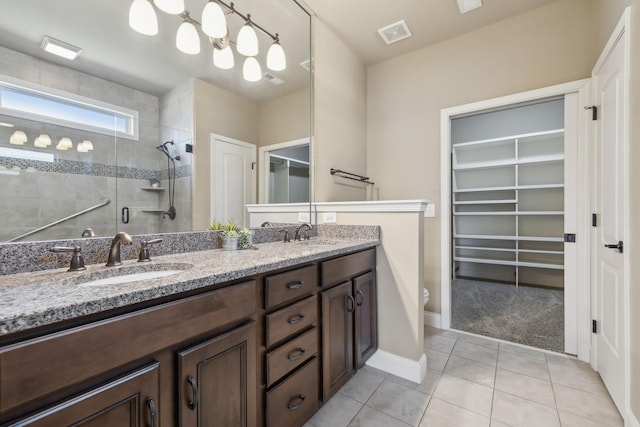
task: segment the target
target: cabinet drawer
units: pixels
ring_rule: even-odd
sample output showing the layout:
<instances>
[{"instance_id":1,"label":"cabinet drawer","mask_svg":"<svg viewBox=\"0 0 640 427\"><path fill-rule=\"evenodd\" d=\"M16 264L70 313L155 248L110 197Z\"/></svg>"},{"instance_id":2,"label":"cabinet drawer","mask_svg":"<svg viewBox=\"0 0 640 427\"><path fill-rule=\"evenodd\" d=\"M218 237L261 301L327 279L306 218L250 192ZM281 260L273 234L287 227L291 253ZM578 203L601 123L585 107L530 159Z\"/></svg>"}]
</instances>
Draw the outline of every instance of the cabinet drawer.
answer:
<instances>
[{"instance_id":1,"label":"cabinet drawer","mask_svg":"<svg viewBox=\"0 0 640 427\"><path fill-rule=\"evenodd\" d=\"M302 364L311 357L317 354L318 346L318 333L317 328L314 328L276 349L266 354L266 386L270 386L286 374Z\"/></svg>"},{"instance_id":2,"label":"cabinet drawer","mask_svg":"<svg viewBox=\"0 0 640 427\"><path fill-rule=\"evenodd\" d=\"M376 259L375 249L371 249L360 252L323 262L321 263L322 287L334 285L349 279L361 273L375 269Z\"/></svg>"},{"instance_id":3,"label":"cabinet drawer","mask_svg":"<svg viewBox=\"0 0 640 427\"><path fill-rule=\"evenodd\" d=\"M293 427L302 425L318 408L319 404L318 393L318 362L316 357L284 382L267 393L266 403L267 427L277 427L282 426Z\"/></svg>"},{"instance_id":4,"label":"cabinet drawer","mask_svg":"<svg viewBox=\"0 0 640 427\"><path fill-rule=\"evenodd\" d=\"M297 297L312 292L317 284L317 270L316 266L310 266L275 275L269 276L265 279L265 308L267 309L296 298Z\"/></svg>"},{"instance_id":5,"label":"cabinet drawer","mask_svg":"<svg viewBox=\"0 0 640 427\"><path fill-rule=\"evenodd\" d=\"M314 295L306 299L280 310L266 316L266 345L267 347L295 333L303 330L317 321L317 300Z\"/></svg>"},{"instance_id":6,"label":"cabinet drawer","mask_svg":"<svg viewBox=\"0 0 640 427\"><path fill-rule=\"evenodd\" d=\"M186 338L200 335L215 329L220 329L255 315L256 307L256 286L255 279L245 282L138 311L15 344L0 349L0 413L4 412L62 389L82 382L181 342Z\"/></svg>"}]
</instances>

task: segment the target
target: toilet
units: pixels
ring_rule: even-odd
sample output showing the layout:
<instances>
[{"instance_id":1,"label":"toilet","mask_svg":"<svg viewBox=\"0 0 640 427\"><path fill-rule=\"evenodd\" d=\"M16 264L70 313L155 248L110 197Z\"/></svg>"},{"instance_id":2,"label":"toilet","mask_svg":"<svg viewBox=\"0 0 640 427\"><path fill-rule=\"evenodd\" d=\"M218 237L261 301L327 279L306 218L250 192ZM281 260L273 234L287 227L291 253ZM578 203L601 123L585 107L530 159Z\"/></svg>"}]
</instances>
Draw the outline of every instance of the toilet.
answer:
<instances>
[{"instance_id":1,"label":"toilet","mask_svg":"<svg viewBox=\"0 0 640 427\"><path fill-rule=\"evenodd\" d=\"M423 295L424 305L426 305L428 303L429 299L429 291L425 288L423 288Z\"/></svg>"}]
</instances>

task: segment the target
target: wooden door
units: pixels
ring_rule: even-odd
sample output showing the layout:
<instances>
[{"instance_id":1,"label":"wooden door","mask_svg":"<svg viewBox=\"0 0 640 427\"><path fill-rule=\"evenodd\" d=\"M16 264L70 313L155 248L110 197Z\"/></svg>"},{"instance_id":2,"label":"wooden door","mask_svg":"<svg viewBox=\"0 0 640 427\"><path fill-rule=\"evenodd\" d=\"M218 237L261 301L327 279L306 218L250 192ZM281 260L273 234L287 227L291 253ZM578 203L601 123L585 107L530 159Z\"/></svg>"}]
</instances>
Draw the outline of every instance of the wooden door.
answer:
<instances>
[{"instance_id":1,"label":"wooden door","mask_svg":"<svg viewBox=\"0 0 640 427\"><path fill-rule=\"evenodd\" d=\"M369 358L377 350L377 315L375 274L373 271L357 277L353 281L354 298L356 303L355 311L354 338L354 347L355 365L357 369L361 368Z\"/></svg>"},{"instance_id":2,"label":"wooden door","mask_svg":"<svg viewBox=\"0 0 640 427\"><path fill-rule=\"evenodd\" d=\"M595 366L620 412L624 413L625 404L626 348L625 300L627 292L625 288L625 209L626 195L625 191L626 167L625 157L626 143L626 124L625 113L627 101L625 54L626 38L624 32L613 36L619 38L608 45L593 71L594 100L599 109L598 129L595 140L598 163L595 187L595 205L600 221L595 231L594 248L594 258L595 272L593 276L594 290L594 317L598 323L595 339Z\"/></svg>"},{"instance_id":3,"label":"wooden door","mask_svg":"<svg viewBox=\"0 0 640 427\"><path fill-rule=\"evenodd\" d=\"M102 386L98 387L46 410L37 413L25 419L7 425L9 426L57 426L110 427L114 426L125 427L156 427L160 425L158 404L159 388L159 363L155 363L118 378Z\"/></svg>"},{"instance_id":4,"label":"wooden door","mask_svg":"<svg viewBox=\"0 0 640 427\"><path fill-rule=\"evenodd\" d=\"M256 425L257 368L256 363L256 334L255 321L230 332L189 348L178 353L179 385L179 414L180 426L226 426L249 427Z\"/></svg>"},{"instance_id":5,"label":"wooden door","mask_svg":"<svg viewBox=\"0 0 640 427\"><path fill-rule=\"evenodd\" d=\"M352 295L352 281L347 281L322 293L322 324L323 330L322 334L323 354L323 399L325 403L355 372L353 354L353 312L355 308L355 301Z\"/></svg>"},{"instance_id":6,"label":"wooden door","mask_svg":"<svg viewBox=\"0 0 640 427\"><path fill-rule=\"evenodd\" d=\"M213 135L212 137L213 147L211 151L212 155L211 163L212 167L211 175L212 183L211 217L221 221L234 220L237 224L248 226L248 214L246 210L246 204L256 203L255 182L256 145L251 144L229 138Z\"/></svg>"}]
</instances>

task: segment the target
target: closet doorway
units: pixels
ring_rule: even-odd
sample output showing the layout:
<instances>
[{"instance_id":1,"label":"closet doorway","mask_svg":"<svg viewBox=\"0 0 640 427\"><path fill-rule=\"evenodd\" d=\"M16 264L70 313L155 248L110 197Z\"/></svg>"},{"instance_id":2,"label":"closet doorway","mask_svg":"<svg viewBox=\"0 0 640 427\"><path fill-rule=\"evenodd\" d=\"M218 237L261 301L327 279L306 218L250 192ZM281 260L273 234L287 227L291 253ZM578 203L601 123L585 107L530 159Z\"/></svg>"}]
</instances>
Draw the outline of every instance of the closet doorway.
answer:
<instances>
[{"instance_id":1,"label":"closet doorway","mask_svg":"<svg viewBox=\"0 0 640 427\"><path fill-rule=\"evenodd\" d=\"M578 354L580 303L578 299L579 252L586 242L578 214L579 204L589 202L580 198L580 186L587 182L580 183L580 157L587 147L581 131L584 113L581 103L581 93L587 82L578 82L570 91L544 89L537 98L533 92L443 111L443 124L446 128L447 176L442 175L447 187L443 202L443 283L443 324L455 329L554 351ZM444 292L449 297L445 304Z\"/></svg>"}]
</instances>

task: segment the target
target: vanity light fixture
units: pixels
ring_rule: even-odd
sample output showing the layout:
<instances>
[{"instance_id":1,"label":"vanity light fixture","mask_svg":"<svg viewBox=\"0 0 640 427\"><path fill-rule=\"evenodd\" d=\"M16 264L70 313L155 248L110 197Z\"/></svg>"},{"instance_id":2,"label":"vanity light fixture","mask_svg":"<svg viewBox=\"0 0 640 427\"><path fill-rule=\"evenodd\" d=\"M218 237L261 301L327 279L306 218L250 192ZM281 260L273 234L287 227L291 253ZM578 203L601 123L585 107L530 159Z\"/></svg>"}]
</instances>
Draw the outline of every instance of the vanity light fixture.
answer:
<instances>
[{"instance_id":1,"label":"vanity light fixture","mask_svg":"<svg viewBox=\"0 0 640 427\"><path fill-rule=\"evenodd\" d=\"M149 0L133 0L130 9L130 17L129 24L132 29L146 35L156 35L158 31L157 26L157 18L154 7L162 11L179 16L184 21L180 24L176 37L176 46L181 51L190 54L198 54L200 50L200 37L198 27L209 40L213 48L213 64L220 69L230 69L234 67L235 63L234 55L229 45L235 46L237 52L246 57L243 66L243 77L250 81L259 81L262 77L261 68L256 58L259 51L259 44L256 29L271 38L271 45L268 51L266 67L274 71L283 71L286 67L286 57L277 33L274 35L253 21L250 14L244 15L235 9L234 3L227 4L222 0L208 0L202 12L202 24L190 17L189 11L184 9L184 0ZM236 15L245 22L237 36L236 42L229 40L229 28L227 20L230 15Z\"/></svg>"},{"instance_id":2,"label":"vanity light fixture","mask_svg":"<svg viewBox=\"0 0 640 427\"><path fill-rule=\"evenodd\" d=\"M161 10L166 13L171 14L178 15L185 11L185 5L184 0L153 0L155 5Z\"/></svg>"},{"instance_id":3,"label":"vanity light fixture","mask_svg":"<svg viewBox=\"0 0 640 427\"><path fill-rule=\"evenodd\" d=\"M184 12L184 20L178 29L176 36L176 47L181 51L185 53L194 55L200 53L200 39L199 34L196 28L193 24L188 11Z\"/></svg>"},{"instance_id":4,"label":"vanity light fixture","mask_svg":"<svg viewBox=\"0 0 640 427\"><path fill-rule=\"evenodd\" d=\"M24 131L18 130L16 130L10 137L10 144L15 145L23 145L28 141L27 136Z\"/></svg>"},{"instance_id":5,"label":"vanity light fixture","mask_svg":"<svg viewBox=\"0 0 640 427\"><path fill-rule=\"evenodd\" d=\"M257 35L251 23L249 14L247 20L240 30L237 37L237 51L242 55L249 57L254 57L258 54L259 50L259 46L258 42Z\"/></svg>"},{"instance_id":6,"label":"vanity light fixture","mask_svg":"<svg viewBox=\"0 0 640 427\"><path fill-rule=\"evenodd\" d=\"M258 81L262 79L262 73L260 65L255 57L247 57L244 62L243 67L243 75L244 79L250 82L254 82Z\"/></svg>"},{"instance_id":7,"label":"vanity light fixture","mask_svg":"<svg viewBox=\"0 0 640 427\"><path fill-rule=\"evenodd\" d=\"M234 68L234 56L231 48L228 44L226 47L221 49L214 47L213 52L213 64L218 68L226 70Z\"/></svg>"},{"instance_id":8,"label":"vanity light fixture","mask_svg":"<svg viewBox=\"0 0 640 427\"><path fill-rule=\"evenodd\" d=\"M56 148L60 150L67 150L73 148L73 144L72 140L68 137L64 137L60 139L58 144L57 144Z\"/></svg>"},{"instance_id":9,"label":"vanity light fixture","mask_svg":"<svg viewBox=\"0 0 640 427\"><path fill-rule=\"evenodd\" d=\"M210 0L205 6L202 13L202 31L210 37L215 38L223 38L228 34L228 29L225 14L221 6L214 0Z\"/></svg>"},{"instance_id":10,"label":"vanity light fixture","mask_svg":"<svg viewBox=\"0 0 640 427\"><path fill-rule=\"evenodd\" d=\"M79 56L82 51L82 49L67 43L45 35L42 40L40 46L42 49L52 54L71 60L75 60Z\"/></svg>"},{"instance_id":11,"label":"vanity light fixture","mask_svg":"<svg viewBox=\"0 0 640 427\"><path fill-rule=\"evenodd\" d=\"M34 141L34 146L38 148L46 148L52 144L51 139L47 134L40 134Z\"/></svg>"}]
</instances>

